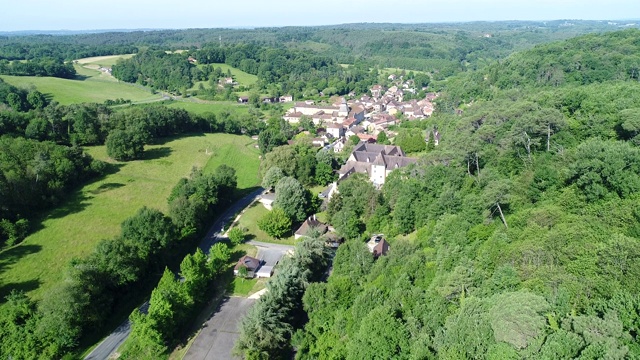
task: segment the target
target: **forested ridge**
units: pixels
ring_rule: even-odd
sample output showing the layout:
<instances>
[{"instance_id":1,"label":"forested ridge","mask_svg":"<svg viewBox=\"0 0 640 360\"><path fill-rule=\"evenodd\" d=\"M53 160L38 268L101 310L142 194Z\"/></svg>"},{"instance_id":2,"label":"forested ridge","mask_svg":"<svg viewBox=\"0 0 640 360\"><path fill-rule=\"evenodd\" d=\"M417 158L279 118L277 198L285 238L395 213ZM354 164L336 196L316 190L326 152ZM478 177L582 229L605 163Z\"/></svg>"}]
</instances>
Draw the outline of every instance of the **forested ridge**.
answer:
<instances>
[{"instance_id":1,"label":"forested ridge","mask_svg":"<svg viewBox=\"0 0 640 360\"><path fill-rule=\"evenodd\" d=\"M454 88L450 92L474 102L461 104L462 116L443 112L425 122L402 124L416 131L436 125L443 136L439 146L422 157L418 165L394 171L379 192L364 180L355 178L340 183L340 194L329 202L328 212L335 229L350 239L337 251L332 274L326 283L311 283L302 300L309 320L304 328L290 334L297 358L387 359L391 358L452 359L635 359L639 357L640 289L639 191L640 159L636 142L640 84L626 68L612 67L609 54L618 66L634 59L636 52L623 50L622 44L637 44L637 30L600 35L590 35L544 46L512 56L496 75L508 79L522 73L531 73L527 80L503 90L492 88L488 97ZM563 63L568 59L590 59L589 66L581 69L565 68L567 81L557 84L539 83L536 70L517 63L525 58L528 64ZM363 242L366 234L384 233L392 245L389 254L373 262ZM586 76L594 73L607 75L594 78ZM562 49L562 54L554 57L555 49ZM450 95L444 88L443 101Z\"/></svg>"}]
</instances>

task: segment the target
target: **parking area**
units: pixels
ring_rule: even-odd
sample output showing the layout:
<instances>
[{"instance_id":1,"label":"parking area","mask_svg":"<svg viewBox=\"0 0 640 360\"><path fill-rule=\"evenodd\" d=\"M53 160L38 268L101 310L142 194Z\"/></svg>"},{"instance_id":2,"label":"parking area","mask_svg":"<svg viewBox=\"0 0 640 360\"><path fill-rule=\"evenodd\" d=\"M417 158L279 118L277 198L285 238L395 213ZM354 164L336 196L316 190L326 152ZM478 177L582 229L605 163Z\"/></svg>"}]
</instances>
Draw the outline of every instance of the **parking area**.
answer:
<instances>
[{"instance_id":1,"label":"parking area","mask_svg":"<svg viewBox=\"0 0 640 360\"><path fill-rule=\"evenodd\" d=\"M263 261L263 266L275 266L282 258L286 254L293 251L294 247L289 245L285 245L277 244L267 243L256 241L247 242L256 247L258 250L256 257Z\"/></svg>"},{"instance_id":2,"label":"parking area","mask_svg":"<svg viewBox=\"0 0 640 360\"><path fill-rule=\"evenodd\" d=\"M183 359L192 360L217 360L242 359L232 355L233 346L239 335L238 328L240 320L248 311L255 301L254 299L238 297L226 297L222 302L216 311L205 324Z\"/></svg>"}]
</instances>

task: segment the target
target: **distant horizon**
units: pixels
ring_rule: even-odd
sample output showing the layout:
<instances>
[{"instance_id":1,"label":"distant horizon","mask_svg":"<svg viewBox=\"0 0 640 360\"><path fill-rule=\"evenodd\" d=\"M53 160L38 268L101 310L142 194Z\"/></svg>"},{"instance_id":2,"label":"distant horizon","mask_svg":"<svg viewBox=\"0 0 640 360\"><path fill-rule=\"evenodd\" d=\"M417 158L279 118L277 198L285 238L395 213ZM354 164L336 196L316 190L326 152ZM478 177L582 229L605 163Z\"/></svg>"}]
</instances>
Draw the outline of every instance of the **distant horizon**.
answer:
<instances>
[{"instance_id":1,"label":"distant horizon","mask_svg":"<svg viewBox=\"0 0 640 360\"><path fill-rule=\"evenodd\" d=\"M594 21L625 21L632 13L636 19L640 16L640 3L636 0L610 0L606 2L591 0L520 0L516 2L509 0L449 0L445 2L426 2L419 0L398 0L391 4L384 0L325 0L321 3L302 3L291 0L277 0L270 2L259 0L245 0L241 3L219 3L202 0L193 0L187 3L176 5L175 1L161 0L111 0L107 3L91 5L77 0L66 0L62 2L53 2L46 0L31 0L14 3L4 7L0 20L0 32L41 31L77 31L155 29L175 29L256 28L300 26L325 26L362 23L391 23L404 24L490 22L507 21L550 21L560 19Z\"/></svg>"},{"instance_id":2,"label":"distant horizon","mask_svg":"<svg viewBox=\"0 0 640 360\"><path fill-rule=\"evenodd\" d=\"M635 21L640 22L640 18L616 19L589 19L567 18L559 18L555 19L545 19L541 20L531 19L491 20L448 21L418 22L351 22L345 23L306 25L257 26L229 26L207 27L159 27L153 28L149 27L133 28L102 28L68 29L63 28L55 29L34 29L12 30L0 30L2 34L13 33L40 33L44 34L53 33L91 33L114 32L156 31L179 30L204 30L213 29L244 30L252 30L264 28L317 27L326 27L368 24L375 25L401 25L448 24L489 23L512 22L538 22L573 21L596 22L628 22ZM619 23L620 26L631 25Z\"/></svg>"}]
</instances>

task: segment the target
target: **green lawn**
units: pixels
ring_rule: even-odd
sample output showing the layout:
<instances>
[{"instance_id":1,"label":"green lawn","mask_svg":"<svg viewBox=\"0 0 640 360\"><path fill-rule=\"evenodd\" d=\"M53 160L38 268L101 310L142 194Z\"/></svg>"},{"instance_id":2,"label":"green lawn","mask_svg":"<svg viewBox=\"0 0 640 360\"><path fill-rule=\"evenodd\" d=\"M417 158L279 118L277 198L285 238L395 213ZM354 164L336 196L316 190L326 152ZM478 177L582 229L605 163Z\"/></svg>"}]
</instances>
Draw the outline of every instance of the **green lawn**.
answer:
<instances>
[{"instance_id":1,"label":"green lawn","mask_svg":"<svg viewBox=\"0 0 640 360\"><path fill-rule=\"evenodd\" d=\"M241 228L247 229L246 233L248 238L258 241L290 245L295 245L296 242L292 232L289 237L281 239L274 239L258 228L257 222L269 211L259 202L255 202L243 213L237 225Z\"/></svg>"},{"instance_id":2,"label":"green lawn","mask_svg":"<svg viewBox=\"0 0 640 360\"><path fill-rule=\"evenodd\" d=\"M113 162L107 158L105 146L89 148L88 152L96 158L108 161L118 170L101 179L85 186L71 195L66 202L48 214L41 224L41 229L31 235L20 245L0 252L0 297L4 297L13 288L23 289L35 299L40 299L46 291L63 278L63 271L73 257L85 257L92 251L99 240L111 237L119 233L120 223L144 205L166 211L168 194L180 178L188 175L193 166L204 167L208 171L223 163L237 168L248 167L238 172L239 184L246 187L257 184L258 162L258 151L251 146L252 141L249 137L224 134L207 134L176 139L159 145L145 147L147 159L123 163ZM243 154L243 159L228 154Z\"/></svg>"},{"instance_id":3,"label":"green lawn","mask_svg":"<svg viewBox=\"0 0 640 360\"><path fill-rule=\"evenodd\" d=\"M161 95L153 94L148 90L135 85L117 81L114 78L99 71L85 68L76 64L75 67L79 77L75 80L50 77L14 76L4 75L0 76L6 82L17 87L28 88L33 86L38 90L61 104L66 105L75 103L92 102L101 103L109 99L113 100L121 98L130 100L134 102L143 101L141 102L161 99Z\"/></svg>"},{"instance_id":4,"label":"green lawn","mask_svg":"<svg viewBox=\"0 0 640 360\"><path fill-rule=\"evenodd\" d=\"M250 279L245 279L238 277L234 277L233 281L229 284L228 291L229 295L234 296L248 297L250 295L264 288L264 284L266 283L266 279L260 279L256 278Z\"/></svg>"}]
</instances>

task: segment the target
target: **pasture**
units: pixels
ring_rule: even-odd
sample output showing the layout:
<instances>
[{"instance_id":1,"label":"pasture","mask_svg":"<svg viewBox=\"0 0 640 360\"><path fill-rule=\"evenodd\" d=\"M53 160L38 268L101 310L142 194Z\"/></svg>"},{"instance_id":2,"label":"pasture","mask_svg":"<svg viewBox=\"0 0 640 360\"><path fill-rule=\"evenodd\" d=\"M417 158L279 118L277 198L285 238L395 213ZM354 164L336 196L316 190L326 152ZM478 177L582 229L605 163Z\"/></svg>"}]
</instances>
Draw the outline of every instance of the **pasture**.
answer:
<instances>
[{"instance_id":1,"label":"pasture","mask_svg":"<svg viewBox=\"0 0 640 360\"><path fill-rule=\"evenodd\" d=\"M244 86L249 87L253 85L258 81L258 76L250 74L226 64L222 63L214 63L209 65L211 65L216 68L220 67L224 75L229 71L231 72L232 76L239 86Z\"/></svg>"},{"instance_id":2,"label":"pasture","mask_svg":"<svg viewBox=\"0 0 640 360\"><path fill-rule=\"evenodd\" d=\"M136 54L126 54L122 55L115 55L101 56L85 58L76 60L77 63L85 66L88 65L96 65L106 67L110 67L114 65L119 59L128 59L134 56Z\"/></svg>"},{"instance_id":3,"label":"pasture","mask_svg":"<svg viewBox=\"0 0 640 360\"><path fill-rule=\"evenodd\" d=\"M78 76L76 79L66 79L51 77L17 76L10 76L4 75L0 76L5 81L10 84L20 88L29 88L34 87L50 99L65 105L76 103L91 102L102 103L107 100L115 100L121 98L130 100L133 102L143 102L157 100L161 99L161 95L153 94L147 89L136 85L119 82L112 77L99 71L86 68L76 64L75 66Z\"/></svg>"},{"instance_id":4,"label":"pasture","mask_svg":"<svg viewBox=\"0 0 640 360\"><path fill-rule=\"evenodd\" d=\"M167 196L180 178L188 176L194 165L211 171L221 164L227 164L237 169L239 186L247 188L258 184L257 176L259 163L258 151L249 137L225 134L206 134L168 140L160 145L146 146L145 159L123 163L113 161L107 158L105 146L92 147L86 150L95 158L109 162L114 171L100 179L86 185L69 196L66 202L47 214L42 221L39 230L29 236L19 245L0 252L0 297L4 298L12 289L21 289L37 300L42 298L48 289L63 279L64 271L73 257L86 257L93 250L99 240L116 236L120 230L120 223L143 206L151 207L167 212Z\"/></svg>"}]
</instances>

